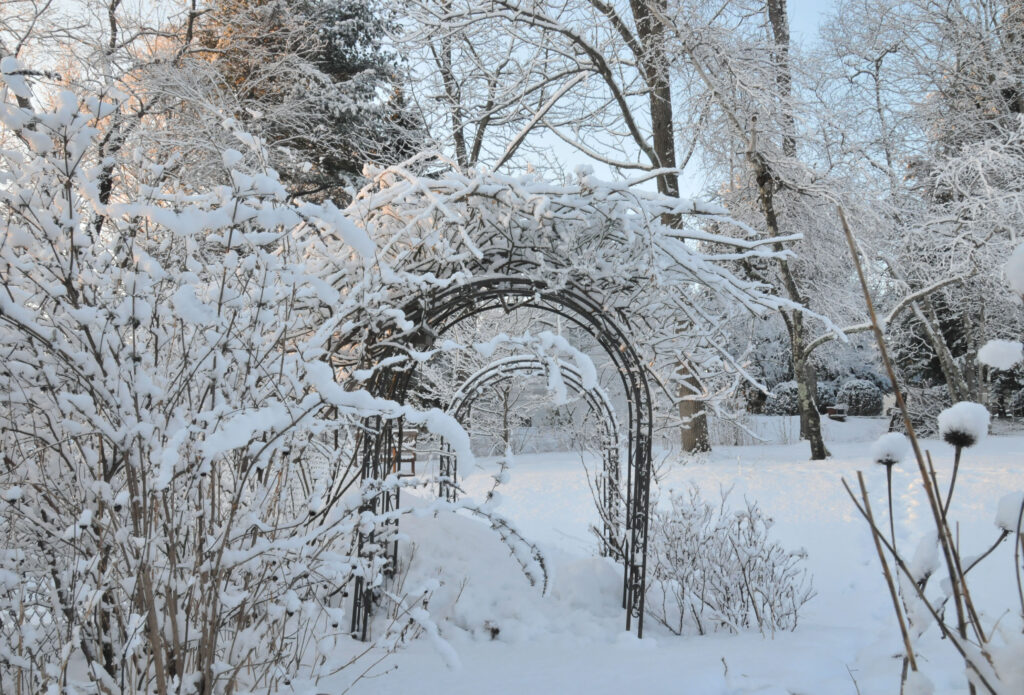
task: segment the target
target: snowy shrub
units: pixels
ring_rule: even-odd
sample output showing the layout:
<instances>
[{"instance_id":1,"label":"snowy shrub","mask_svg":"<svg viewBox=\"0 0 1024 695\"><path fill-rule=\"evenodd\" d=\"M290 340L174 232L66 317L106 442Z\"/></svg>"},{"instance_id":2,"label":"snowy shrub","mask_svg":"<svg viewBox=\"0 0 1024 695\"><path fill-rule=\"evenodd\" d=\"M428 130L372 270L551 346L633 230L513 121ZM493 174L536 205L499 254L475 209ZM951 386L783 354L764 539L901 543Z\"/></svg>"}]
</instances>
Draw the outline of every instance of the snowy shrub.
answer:
<instances>
[{"instance_id":1,"label":"snowy shrub","mask_svg":"<svg viewBox=\"0 0 1024 695\"><path fill-rule=\"evenodd\" d=\"M842 384L836 395L836 402L847 405L849 414L856 416L876 416L882 414L883 400L883 395L880 389L872 382L862 379L850 379Z\"/></svg>"},{"instance_id":2,"label":"snowy shrub","mask_svg":"<svg viewBox=\"0 0 1024 695\"><path fill-rule=\"evenodd\" d=\"M836 404L836 400L839 387L839 382L835 380L825 380L817 382L817 393L816 391L818 409L820 413L824 414L827 410L827 408Z\"/></svg>"},{"instance_id":3,"label":"snowy shrub","mask_svg":"<svg viewBox=\"0 0 1024 695\"><path fill-rule=\"evenodd\" d=\"M749 414L763 414L766 401L767 401L767 394L759 388L751 384L744 384L740 389L740 396L742 400L742 406L744 411Z\"/></svg>"},{"instance_id":4,"label":"snowy shrub","mask_svg":"<svg viewBox=\"0 0 1024 695\"><path fill-rule=\"evenodd\" d=\"M63 93L52 110L32 113L0 99L0 121L8 138L0 150L0 379L3 464L0 468L0 548L0 605L0 691L7 693L276 691L295 679L343 668L331 649L350 638L340 598L357 575L373 588L381 581L390 528L369 504L379 490L358 488L355 426L368 414L399 415L395 406L338 384L325 358L340 322L376 310L358 296L358 277L373 242L330 207L290 202L273 171L242 167L240 151L224 152L225 186L182 190L145 151L103 152L102 129L121 108L120 96ZM251 162L262 158L261 143L233 130ZM375 543L357 544L358 533L375 535ZM331 285L349 277L349 295Z\"/></svg>"},{"instance_id":5,"label":"snowy shrub","mask_svg":"<svg viewBox=\"0 0 1024 695\"><path fill-rule=\"evenodd\" d=\"M1024 389L1021 389L1014 392L1009 398L1006 406L1008 414L1013 417L1024 417Z\"/></svg>"},{"instance_id":6,"label":"snowy shrub","mask_svg":"<svg viewBox=\"0 0 1024 695\"><path fill-rule=\"evenodd\" d=\"M935 386L933 387L903 387L903 394L912 425L916 434L922 437L930 437L938 434L937 419L940 412L952 404L947 386ZM890 420L890 430L906 433L906 429L902 414L896 410Z\"/></svg>"},{"instance_id":7,"label":"snowy shrub","mask_svg":"<svg viewBox=\"0 0 1024 695\"><path fill-rule=\"evenodd\" d=\"M778 384L773 387L771 393L766 400L764 405L763 412L765 415L789 416L798 414L797 384L795 381L786 381Z\"/></svg>"},{"instance_id":8,"label":"snowy shrub","mask_svg":"<svg viewBox=\"0 0 1024 695\"><path fill-rule=\"evenodd\" d=\"M756 626L762 633L795 629L801 608L814 594L811 582L800 562L806 557L803 551L788 551L768 538L772 523L755 502L747 500L742 508L732 509L728 504L728 492L723 492L718 506L704 501L696 488L692 487L684 493L671 493L669 509L655 510L650 520L647 601L647 612L676 635L692 630L704 634L723 629L733 632Z\"/></svg>"}]
</instances>

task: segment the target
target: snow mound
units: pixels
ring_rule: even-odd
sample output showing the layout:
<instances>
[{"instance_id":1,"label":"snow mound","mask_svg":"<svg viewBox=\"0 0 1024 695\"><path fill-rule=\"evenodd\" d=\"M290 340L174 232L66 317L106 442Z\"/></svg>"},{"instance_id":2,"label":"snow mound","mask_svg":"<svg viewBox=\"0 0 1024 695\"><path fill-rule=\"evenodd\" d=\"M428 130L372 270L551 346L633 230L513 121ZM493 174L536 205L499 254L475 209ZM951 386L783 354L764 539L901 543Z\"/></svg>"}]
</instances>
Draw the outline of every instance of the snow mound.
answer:
<instances>
[{"instance_id":1,"label":"snow mound","mask_svg":"<svg viewBox=\"0 0 1024 695\"><path fill-rule=\"evenodd\" d=\"M943 439L951 445L961 447L970 447L985 437L988 431L990 416L988 410L982 404L966 401L962 401L942 411L937 418L940 433Z\"/></svg>"},{"instance_id":2,"label":"snow mound","mask_svg":"<svg viewBox=\"0 0 1024 695\"><path fill-rule=\"evenodd\" d=\"M1017 492L1009 493L1000 498L998 503L995 523L997 527L1012 532L1016 532L1021 511L1021 507L1024 502L1024 492Z\"/></svg>"},{"instance_id":3,"label":"snow mound","mask_svg":"<svg viewBox=\"0 0 1024 695\"><path fill-rule=\"evenodd\" d=\"M490 529L486 521L460 513L443 512L403 518L403 541L400 545L399 575L406 575L400 583L410 595L420 595L420 587L431 587L427 608L442 640L456 644L497 641L509 644L528 644L542 638L567 643L606 643L621 630L626 616L621 607L622 576L619 567L609 559L572 557L545 548L545 560L550 571L551 587L548 597L543 595L540 587L532 585L495 531ZM417 506L427 501L405 499ZM383 623L375 628L378 635Z\"/></svg>"},{"instance_id":4,"label":"snow mound","mask_svg":"<svg viewBox=\"0 0 1024 695\"><path fill-rule=\"evenodd\" d=\"M978 361L985 365L998 370L1007 371L1011 369L1017 364L1024 360L1024 344L1018 341L996 340L990 340L978 351Z\"/></svg>"},{"instance_id":5,"label":"snow mound","mask_svg":"<svg viewBox=\"0 0 1024 695\"><path fill-rule=\"evenodd\" d=\"M892 465L898 463L903 460L909 450L909 441L904 434L897 432L890 432L883 435L876 440L872 447L871 452L872 459L877 463L885 465Z\"/></svg>"}]
</instances>

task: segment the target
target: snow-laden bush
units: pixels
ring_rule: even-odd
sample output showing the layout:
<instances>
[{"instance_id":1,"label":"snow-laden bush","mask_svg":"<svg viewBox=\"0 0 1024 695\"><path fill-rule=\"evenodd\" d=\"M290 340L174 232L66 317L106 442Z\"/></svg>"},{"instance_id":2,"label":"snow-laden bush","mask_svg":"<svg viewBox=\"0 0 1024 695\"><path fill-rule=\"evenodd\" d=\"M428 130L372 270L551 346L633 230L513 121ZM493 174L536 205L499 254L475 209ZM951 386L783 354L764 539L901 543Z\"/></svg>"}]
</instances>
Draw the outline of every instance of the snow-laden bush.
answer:
<instances>
[{"instance_id":1,"label":"snow-laden bush","mask_svg":"<svg viewBox=\"0 0 1024 695\"><path fill-rule=\"evenodd\" d=\"M880 389L873 383L864 379L850 379L843 383L836 395L836 403L848 405L848 414L856 416L876 416L882 414L883 402L883 395Z\"/></svg>"},{"instance_id":2,"label":"snow-laden bush","mask_svg":"<svg viewBox=\"0 0 1024 695\"><path fill-rule=\"evenodd\" d=\"M919 437L930 437L938 434L937 418L940 412L952 404L948 389L945 385L929 387L904 387L903 394L914 431ZM889 430L906 433L906 429L902 414L897 411L891 416Z\"/></svg>"},{"instance_id":3,"label":"snow-laden bush","mask_svg":"<svg viewBox=\"0 0 1024 695\"><path fill-rule=\"evenodd\" d=\"M764 415L783 415L788 416L799 414L798 406L797 383L794 381L786 381L775 385L765 402L763 409Z\"/></svg>"},{"instance_id":4,"label":"snow-laden bush","mask_svg":"<svg viewBox=\"0 0 1024 695\"><path fill-rule=\"evenodd\" d=\"M789 551L768 538L772 523L755 502L748 500L737 510L728 505L728 492L722 492L719 504L713 505L703 500L698 489L692 486L685 492L672 492L669 509L657 509L651 516L649 538L647 613L675 634L693 631L703 635L722 629L735 632L754 627L765 633L796 629L800 609L814 594L810 577L801 564L806 555L804 551Z\"/></svg>"},{"instance_id":5,"label":"snow-laden bush","mask_svg":"<svg viewBox=\"0 0 1024 695\"><path fill-rule=\"evenodd\" d=\"M1006 405L1007 413L1008 414L1013 417L1024 417L1024 389L1021 389L1014 392L1009 398Z\"/></svg>"},{"instance_id":6,"label":"snow-laden bush","mask_svg":"<svg viewBox=\"0 0 1024 695\"><path fill-rule=\"evenodd\" d=\"M836 380L824 380L817 383L817 403L819 412L823 414L827 411L827 408L836 404L837 395L839 390L839 382Z\"/></svg>"},{"instance_id":7,"label":"snow-laden bush","mask_svg":"<svg viewBox=\"0 0 1024 695\"><path fill-rule=\"evenodd\" d=\"M357 426L367 414L415 419L419 414L338 384L325 356L342 322L383 309L360 296L360 278L375 249L369 238L331 207L292 202L273 171L259 168L263 146L228 123L242 151L223 152L224 186L180 185L145 149L116 148L103 132L122 116L124 95L60 92L51 109L30 110L12 103L0 82L0 394L0 549L0 691L7 693L88 692L114 693L270 691L344 667L349 657L336 650L351 638L340 598L358 575L370 588L380 585L392 528L371 504L381 485L359 489L355 458ZM22 99L32 95L18 75L7 84ZM4 76L17 72L13 58L2 59ZM375 534L375 543L358 543L359 534ZM347 294L331 284L344 280Z\"/></svg>"}]
</instances>

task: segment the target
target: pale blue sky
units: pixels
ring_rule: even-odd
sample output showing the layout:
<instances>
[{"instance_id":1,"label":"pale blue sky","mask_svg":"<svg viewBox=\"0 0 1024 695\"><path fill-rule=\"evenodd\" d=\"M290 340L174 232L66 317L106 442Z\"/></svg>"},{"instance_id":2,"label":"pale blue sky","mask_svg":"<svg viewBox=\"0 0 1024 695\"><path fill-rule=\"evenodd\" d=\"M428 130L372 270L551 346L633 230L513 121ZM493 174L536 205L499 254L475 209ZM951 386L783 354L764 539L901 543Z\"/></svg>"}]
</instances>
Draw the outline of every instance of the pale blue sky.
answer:
<instances>
[{"instance_id":1,"label":"pale blue sky","mask_svg":"<svg viewBox=\"0 0 1024 695\"><path fill-rule=\"evenodd\" d=\"M788 12L790 21L792 37L805 45L816 39L818 25L824 14L831 10L835 4L835 0L788 0Z\"/></svg>"}]
</instances>

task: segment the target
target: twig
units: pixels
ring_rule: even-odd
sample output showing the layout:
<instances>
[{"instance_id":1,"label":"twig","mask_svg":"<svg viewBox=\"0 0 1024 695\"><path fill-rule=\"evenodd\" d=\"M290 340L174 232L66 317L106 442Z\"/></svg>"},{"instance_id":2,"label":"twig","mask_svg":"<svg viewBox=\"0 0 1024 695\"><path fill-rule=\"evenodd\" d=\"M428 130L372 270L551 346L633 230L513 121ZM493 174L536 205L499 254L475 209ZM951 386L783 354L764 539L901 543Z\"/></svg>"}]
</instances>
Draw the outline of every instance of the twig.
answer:
<instances>
[{"instance_id":1,"label":"twig","mask_svg":"<svg viewBox=\"0 0 1024 695\"><path fill-rule=\"evenodd\" d=\"M945 502L942 510L944 519L947 516L951 501L954 489L963 448L962 446L955 446L954 463L950 484Z\"/></svg>"},{"instance_id":2,"label":"twig","mask_svg":"<svg viewBox=\"0 0 1024 695\"><path fill-rule=\"evenodd\" d=\"M911 421L910 415L895 375L895 371L872 301L854 237L842 207L838 206L838 213L857 273L871 322L873 333L894 392L895 399L903 417L908 437L911 443L937 531L947 568L958 614L962 621L963 608L961 597L966 591L953 557L955 553L947 524L941 510L938 490L933 485L925 464L925 459Z\"/></svg>"},{"instance_id":3,"label":"twig","mask_svg":"<svg viewBox=\"0 0 1024 695\"><path fill-rule=\"evenodd\" d=\"M912 670L916 672L918 670L916 661L897 592L882 546L875 531L876 527L867 492L862 472L858 471L857 475L864 507L864 512L872 529L872 534L885 579L888 587L904 644L906 654ZM850 491L844 479L843 484ZM893 550L895 556L895 548Z\"/></svg>"},{"instance_id":4,"label":"twig","mask_svg":"<svg viewBox=\"0 0 1024 695\"><path fill-rule=\"evenodd\" d=\"M858 511L868 522L871 530L877 541L882 543L893 555L896 566L904 575L910 579L910 583L918 597L926 607L942 633L950 642L964 661L965 665L974 671L984 687L993 695L999 695L997 691L993 688L969 655L961 642L960 636L950 629L938 612L925 595L923 587L914 580L914 576L901 557L895 553L895 549L888 543L880 529L873 523L865 510L858 501L845 479L841 482Z\"/></svg>"}]
</instances>

